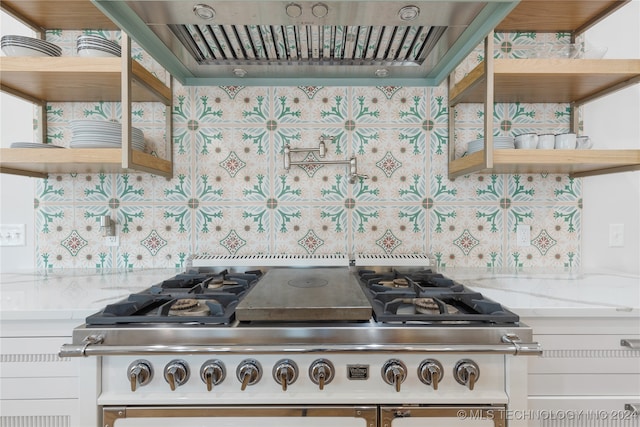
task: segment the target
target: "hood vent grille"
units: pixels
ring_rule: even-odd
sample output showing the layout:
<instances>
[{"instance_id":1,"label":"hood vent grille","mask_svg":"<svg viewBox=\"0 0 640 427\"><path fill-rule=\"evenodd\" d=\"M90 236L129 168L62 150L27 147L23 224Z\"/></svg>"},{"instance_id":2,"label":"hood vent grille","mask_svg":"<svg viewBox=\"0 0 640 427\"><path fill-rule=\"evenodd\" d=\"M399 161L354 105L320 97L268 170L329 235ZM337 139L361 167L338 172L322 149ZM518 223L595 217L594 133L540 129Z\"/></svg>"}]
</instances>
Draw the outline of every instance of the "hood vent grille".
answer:
<instances>
[{"instance_id":1,"label":"hood vent grille","mask_svg":"<svg viewBox=\"0 0 640 427\"><path fill-rule=\"evenodd\" d=\"M421 65L447 29L443 26L380 26L306 25L299 26L287 25L178 25L172 24L170 28L199 64L204 65L226 64L241 65L305 64L324 65L382 65L386 66L399 65Z\"/></svg>"},{"instance_id":2,"label":"hood vent grille","mask_svg":"<svg viewBox=\"0 0 640 427\"><path fill-rule=\"evenodd\" d=\"M515 6L518 0L153 0L90 0L184 86L439 86L455 68Z\"/></svg>"}]
</instances>

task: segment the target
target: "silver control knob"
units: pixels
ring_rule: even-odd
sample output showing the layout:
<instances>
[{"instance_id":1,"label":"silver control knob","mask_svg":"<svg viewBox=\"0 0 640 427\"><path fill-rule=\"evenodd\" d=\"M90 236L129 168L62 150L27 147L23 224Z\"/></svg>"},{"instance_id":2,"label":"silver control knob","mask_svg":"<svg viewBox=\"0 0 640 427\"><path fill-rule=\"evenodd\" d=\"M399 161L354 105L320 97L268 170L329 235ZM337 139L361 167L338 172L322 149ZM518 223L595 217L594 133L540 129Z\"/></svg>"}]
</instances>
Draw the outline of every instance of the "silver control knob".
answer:
<instances>
[{"instance_id":1,"label":"silver control knob","mask_svg":"<svg viewBox=\"0 0 640 427\"><path fill-rule=\"evenodd\" d=\"M207 386L207 390L210 391L212 390L214 385L220 384L224 379L226 375L225 367L222 361L218 360L207 360L202 366L200 372L200 376L202 380Z\"/></svg>"},{"instance_id":2,"label":"silver control knob","mask_svg":"<svg viewBox=\"0 0 640 427\"><path fill-rule=\"evenodd\" d=\"M292 360L286 359L282 359L276 363L273 369L273 376L275 381L282 386L282 391L287 391L287 386L295 382L298 376L298 368L296 364Z\"/></svg>"},{"instance_id":3,"label":"silver control knob","mask_svg":"<svg viewBox=\"0 0 640 427\"><path fill-rule=\"evenodd\" d=\"M425 383L424 384L432 386L434 390L438 390L438 383L442 380L443 372L443 368L440 362L434 359L427 359L422 361L418 368L418 376L421 382Z\"/></svg>"},{"instance_id":4,"label":"silver control knob","mask_svg":"<svg viewBox=\"0 0 640 427\"><path fill-rule=\"evenodd\" d=\"M257 360L251 359L244 359L238 366L236 373L238 379L241 383L241 390L244 391L247 386L256 384L261 378L262 374L262 370L261 366Z\"/></svg>"},{"instance_id":5,"label":"silver control knob","mask_svg":"<svg viewBox=\"0 0 640 427\"><path fill-rule=\"evenodd\" d=\"M165 366L164 373L164 377L168 384L173 392L177 387L182 385L187 382L190 372L187 362L183 360L176 359L171 361Z\"/></svg>"},{"instance_id":6,"label":"silver control knob","mask_svg":"<svg viewBox=\"0 0 640 427\"><path fill-rule=\"evenodd\" d=\"M454 373L454 377L458 383L467 386L469 390L473 390L476 383L480 375L480 371L478 366L473 360L467 359L462 359L456 363L453 373Z\"/></svg>"},{"instance_id":7,"label":"silver control knob","mask_svg":"<svg viewBox=\"0 0 640 427\"><path fill-rule=\"evenodd\" d=\"M321 391L323 390L325 385L330 383L333 379L335 375L335 369L333 365L329 360L323 359L317 359L310 365L309 372L309 376L312 382L318 385Z\"/></svg>"},{"instance_id":8,"label":"silver control knob","mask_svg":"<svg viewBox=\"0 0 640 427\"><path fill-rule=\"evenodd\" d=\"M400 392L401 384L405 381L407 372L406 367L402 361L395 359L390 359L383 365L382 370L382 376L384 381L388 384L395 386L396 392Z\"/></svg>"},{"instance_id":9,"label":"silver control knob","mask_svg":"<svg viewBox=\"0 0 640 427\"><path fill-rule=\"evenodd\" d=\"M153 376L153 371L151 363L146 360L137 360L131 363L128 368L127 373L130 383L132 392L135 392L138 386L143 386L148 384L151 380Z\"/></svg>"}]
</instances>

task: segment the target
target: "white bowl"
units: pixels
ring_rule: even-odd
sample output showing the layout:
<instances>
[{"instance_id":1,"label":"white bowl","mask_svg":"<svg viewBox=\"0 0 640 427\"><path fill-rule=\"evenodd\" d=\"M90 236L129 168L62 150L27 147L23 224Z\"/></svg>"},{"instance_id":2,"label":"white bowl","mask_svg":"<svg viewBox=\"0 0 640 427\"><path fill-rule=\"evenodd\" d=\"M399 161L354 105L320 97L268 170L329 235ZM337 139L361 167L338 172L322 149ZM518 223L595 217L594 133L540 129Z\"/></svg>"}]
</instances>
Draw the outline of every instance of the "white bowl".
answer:
<instances>
[{"instance_id":1,"label":"white bowl","mask_svg":"<svg viewBox=\"0 0 640 427\"><path fill-rule=\"evenodd\" d=\"M559 134L555 135L555 149L567 150L576 149L576 133L565 133L563 134Z\"/></svg>"},{"instance_id":2,"label":"white bowl","mask_svg":"<svg viewBox=\"0 0 640 427\"><path fill-rule=\"evenodd\" d=\"M539 138L537 134L529 133L527 134L522 134L515 137L515 149L536 149L538 145Z\"/></svg>"},{"instance_id":3,"label":"white bowl","mask_svg":"<svg viewBox=\"0 0 640 427\"><path fill-rule=\"evenodd\" d=\"M540 149L554 149L555 147L555 135L553 134L543 134L538 136L538 144L537 148Z\"/></svg>"},{"instance_id":4,"label":"white bowl","mask_svg":"<svg viewBox=\"0 0 640 427\"><path fill-rule=\"evenodd\" d=\"M576 137L576 148L579 149L591 149L593 145L593 140L592 142L589 136L583 136L585 135L581 136Z\"/></svg>"},{"instance_id":5,"label":"white bowl","mask_svg":"<svg viewBox=\"0 0 640 427\"><path fill-rule=\"evenodd\" d=\"M22 56L29 57L48 57L52 56L40 50L23 46L9 45L2 46L2 50L7 56L16 57Z\"/></svg>"},{"instance_id":6,"label":"white bowl","mask_svg":"<svg viewBox=\"0 0 640 427\"><path fill-rule=\"evenodd\" d=\"M100 49L82 48L77 50L78 56L83 57L120 57L116 54Z\"/></svg>"}]
</instances>

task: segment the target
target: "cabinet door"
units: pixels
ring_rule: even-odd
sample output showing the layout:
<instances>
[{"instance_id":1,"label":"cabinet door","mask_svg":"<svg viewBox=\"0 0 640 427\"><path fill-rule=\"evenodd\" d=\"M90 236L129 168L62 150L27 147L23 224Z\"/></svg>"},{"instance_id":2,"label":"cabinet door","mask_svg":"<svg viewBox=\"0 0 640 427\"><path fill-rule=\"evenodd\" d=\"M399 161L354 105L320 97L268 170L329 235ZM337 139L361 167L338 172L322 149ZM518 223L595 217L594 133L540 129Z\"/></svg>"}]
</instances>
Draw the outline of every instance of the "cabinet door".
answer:
<instances>
[{"instance_id":1,"label":"cabinet door","mask_svg":"<svg viewBox=\"0 0 640 427\"><path fill-rule=\"evenodd\" d=\"M621 339L637 339L638 335L537 335L536 339L544 349L542 357L529 359L529 396L554 396L640 395L640 350L630 348L621 345Z\"/></svg>"},{"instance_id":2,"label":"cabinet door","mask_svg":"<svg viewBox=\"0 0 640 427\"><path fill-rule=\"evenodd\" d=\"M4 400L4 395L2 400L0 400L0 425L10 427L41 427L45 426L66 427L90 427L96 424L84 424L79 421L79 401L75 399L22 400Z\"/></svg>"}]
</instances>

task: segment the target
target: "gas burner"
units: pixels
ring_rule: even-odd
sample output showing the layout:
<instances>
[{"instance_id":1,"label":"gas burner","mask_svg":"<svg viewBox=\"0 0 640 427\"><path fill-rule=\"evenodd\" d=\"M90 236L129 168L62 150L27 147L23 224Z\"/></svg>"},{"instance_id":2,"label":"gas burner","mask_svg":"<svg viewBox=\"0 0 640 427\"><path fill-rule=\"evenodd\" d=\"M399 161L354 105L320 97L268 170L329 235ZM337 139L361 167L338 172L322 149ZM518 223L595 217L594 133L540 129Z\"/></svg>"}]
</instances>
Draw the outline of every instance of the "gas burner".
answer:
<instances>
[{"instance_id":1,"label":"gas burner","mask_svg":"<svg viewBox=\"0 0 640 427\"><path fill-rule=\"evenodd\" d=\"M514 324L519 321L519 317L499 304L485 297L480 293L471 291L461 284L428 269L409 273L402 273L395 271L380 273L371 270L361 269L358 273L363 288L372 305L375 320L383 323L408 322L416 322L437 325Z\"/></svg>"},{"instance_id":2,"label":"gas burner","mask_svg":"<svg viewBox=\"0 0 640 427\"><path fill-rule=\"evenodd\" d=\"M262 276L261 270L253 270L242 273L233 273L226 270L215 273L192 271L182 273L116 303L107 305L103 310L86 318L87 325L147 324L154 323L195 323L211 325L228 325L235 319L235 309L240 300L251 290Z\"/></svg>"}]
</instances>

